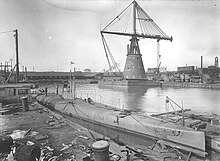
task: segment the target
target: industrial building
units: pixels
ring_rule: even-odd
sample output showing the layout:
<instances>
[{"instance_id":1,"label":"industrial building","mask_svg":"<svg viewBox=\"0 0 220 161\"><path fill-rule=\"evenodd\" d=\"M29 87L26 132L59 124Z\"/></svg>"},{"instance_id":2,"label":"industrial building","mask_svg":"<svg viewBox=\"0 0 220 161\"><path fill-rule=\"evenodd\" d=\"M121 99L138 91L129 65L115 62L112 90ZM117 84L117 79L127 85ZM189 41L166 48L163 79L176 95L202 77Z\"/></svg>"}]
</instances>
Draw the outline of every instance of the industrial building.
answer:
<instances>
[{"instance_id":1,"label":"industrial building","mask_svg":"<svg viewBox=\"0 0 220 161\"><path fill-rule=\"evenodd\" d=\"M194 73L195 71L195 66L184 66L182 67L177 67L177 72L184 73Z\"/></svg>"},{"instance_id":2,"label":"industrial building","mask_svg":"<svg viewBox=\"0 0 220 161\"><path fill-rule=\"evenodd\" d=\"M199 68L195 68L195 66L189 66L177 67L177 73L181 75L182 77L183 73L185 78L185 75L189 75L190 77L190 82L194 82L199 83L197 82L206 83L219 83L220 81L220 70L218 62L218 57L215 57L214 61L214 65L211 65L207 67L208 68L203 67L203 56L201 56L201 67Z\"/></svg>"},{"instance_id":3,"label":"industrial building","mask_svg":"<svg viewBox=\"0 0 220 161\"><path fill-rule=\"evenodd\" d=\"M20 82L60 82L60 81L62 82L74 77L79 80L95 80L97 79L102 75L98 72L71 72L73 73L67 72L58 72L50 71L48 72L20 72L19 77ZM6 74L0 74L0 82L4 84L10 74L4 75ZM15 82L15 74L13 73L10 78L9 83L11 82Z\"/></svg>"},{"instance_id":4,"label":"industrial building","mask_svg":"<svg viewBox=\"0 0 220 161\"><path fill-rule=\"evenodd\" d=\"M100 73L98 72L75 72L69 73L71 72L55 72L51 71L53 72L27 72L26 76L26 80L31 81L59 81L68 80L71 76L72 78L75 77L77 79L95 79L99 77L100 75ZM25 78L25 74L23 74L24 76Z\"/></svg>"}]
</instances>

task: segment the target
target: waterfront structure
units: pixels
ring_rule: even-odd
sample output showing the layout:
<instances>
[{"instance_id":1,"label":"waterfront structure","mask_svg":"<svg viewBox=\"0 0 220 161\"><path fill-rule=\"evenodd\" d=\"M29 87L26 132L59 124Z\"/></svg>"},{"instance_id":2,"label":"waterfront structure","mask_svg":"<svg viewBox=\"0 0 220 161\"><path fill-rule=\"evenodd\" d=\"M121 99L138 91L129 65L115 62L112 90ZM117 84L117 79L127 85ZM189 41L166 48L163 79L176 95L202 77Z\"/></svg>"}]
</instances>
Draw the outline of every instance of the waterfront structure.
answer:
<instances>
[{"instance_id":1,"label":"waterfront structure","mask_svg":"<svg viewBox=\"0 0 220 161\"><path fill-rule=\"evenodd\" d=\"M20 102L22 97L27 96L31 93L31 89L33 85L34 84L24 84L18 83L16 84L0 84L0 103L6 104L9 103Z\"/></svg>"}]
</instances>

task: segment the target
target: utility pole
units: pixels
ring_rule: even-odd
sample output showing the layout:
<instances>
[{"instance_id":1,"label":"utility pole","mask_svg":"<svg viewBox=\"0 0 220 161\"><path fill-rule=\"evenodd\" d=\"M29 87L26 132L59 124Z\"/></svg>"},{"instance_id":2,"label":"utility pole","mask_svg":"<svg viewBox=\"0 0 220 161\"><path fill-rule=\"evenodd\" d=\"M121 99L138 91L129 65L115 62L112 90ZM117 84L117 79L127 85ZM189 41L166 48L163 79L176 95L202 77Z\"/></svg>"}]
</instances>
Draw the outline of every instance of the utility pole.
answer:
<instances>
[{"instance_id":1,"label":"utility pole","mask_svg":"<svg viewBox=\"0 0 220 161\"><path fill-rule=\"evenodd\" d=\"M15 36L16 52L16 83L19 83L19 64L18 51L18 30L16 29L13 31L15 32L14 36Z\"/></svg>"}]
</instances>

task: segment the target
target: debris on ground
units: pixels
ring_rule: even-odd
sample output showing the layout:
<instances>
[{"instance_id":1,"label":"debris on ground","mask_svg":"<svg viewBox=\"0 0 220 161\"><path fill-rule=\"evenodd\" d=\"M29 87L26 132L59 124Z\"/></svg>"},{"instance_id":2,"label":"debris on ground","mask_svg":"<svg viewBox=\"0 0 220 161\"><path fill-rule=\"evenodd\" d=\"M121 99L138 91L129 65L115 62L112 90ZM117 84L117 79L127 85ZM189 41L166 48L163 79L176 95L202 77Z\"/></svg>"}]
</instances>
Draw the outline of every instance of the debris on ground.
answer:
<instances>
[{"instance_id":1,"label":"debris on ground","mask_svg":"<svg viewBox=\"0 0 220 161\"><path fill-rule=\"evenodd\" d=\"M108 138L90 131L77 124L70 121L69 120L53 111L47 109L34 102L30 104L30 110L27 112L21 111L16 113L16 115L11 114L5 115L0 115L1 126L0 127L0 136L5 136L8 140L7 144L9 148L4 153L0 146L0 161L16 161L23 161L21 157L27 157L33 154L40 161L94 161L94 149L92 145L99 140L105 140L109 142L109 153L110 161L128 161L137 160L163 161L186 160L188 156L182 154L177 149L172 149L165 145L157 143L154 145L143 150L127 145L120 145ZM191 155L190 153L190 160L197 161ZM26 153L28 149L30 153ZM24 161L30 161L26 159Z\"/></svg>"}]
</instances>

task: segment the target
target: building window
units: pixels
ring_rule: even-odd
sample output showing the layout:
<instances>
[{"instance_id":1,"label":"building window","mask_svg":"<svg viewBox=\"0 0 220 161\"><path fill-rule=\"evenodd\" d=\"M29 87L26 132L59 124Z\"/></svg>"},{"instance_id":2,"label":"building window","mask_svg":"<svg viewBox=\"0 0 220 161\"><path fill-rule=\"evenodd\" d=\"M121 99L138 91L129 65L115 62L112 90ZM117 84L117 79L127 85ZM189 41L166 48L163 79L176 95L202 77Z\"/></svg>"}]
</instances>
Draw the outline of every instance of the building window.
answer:
<instances>
[{"instance_id":1,"label":"building window","mask_svg":"<svg viewBox=\"0 0 220 161\"><path fill-rule=\"evenodd\" d=\"M21 95L28 94L28 89L18 89L18 95Z\"/></svg>"},{"instance_id":2,"label":"building window","mask_svg":"<svg viewBox=\"0 0 220 161\"><path fill-rule=\"evenodd\" d=\"M9 89L9 96L15 96L16 94L16 89Z\"/></svg>"}]
</instances>

